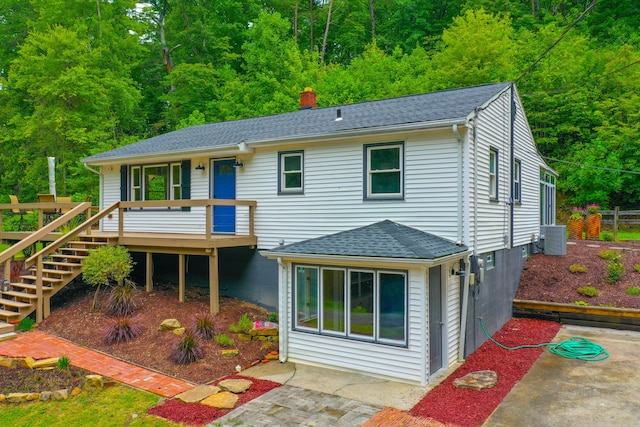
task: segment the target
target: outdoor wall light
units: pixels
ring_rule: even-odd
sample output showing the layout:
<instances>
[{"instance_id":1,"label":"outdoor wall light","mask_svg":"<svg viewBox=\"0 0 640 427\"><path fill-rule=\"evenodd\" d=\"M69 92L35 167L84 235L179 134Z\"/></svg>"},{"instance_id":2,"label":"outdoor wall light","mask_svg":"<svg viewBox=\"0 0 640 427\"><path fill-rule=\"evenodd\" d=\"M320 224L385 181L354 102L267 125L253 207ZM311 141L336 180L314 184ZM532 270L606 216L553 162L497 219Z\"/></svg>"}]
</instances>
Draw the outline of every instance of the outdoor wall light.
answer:
<instances>
[{"instance_id":1,"label":"outdoor wall light","mask_svg":"<svg viewBox=\"0 0 640 427\"><path fill-rule=\"evenodd\" d=\"M199 162L195 169L198 170L204 171L205 170L205 166L204 166L203 162Z\"/></svg>"},{"instance_id":2,"label":"outdoor wall light","mask_svg":"<svg viewBox=\"0 0 640 427\"><path fill-rule=\"evenodd\" d=\"M241 161L236 160L236 161L233 166L235 166L233 167L237 169L241 169L245 166L244 165Z\"/></svg>"}]
</instances>

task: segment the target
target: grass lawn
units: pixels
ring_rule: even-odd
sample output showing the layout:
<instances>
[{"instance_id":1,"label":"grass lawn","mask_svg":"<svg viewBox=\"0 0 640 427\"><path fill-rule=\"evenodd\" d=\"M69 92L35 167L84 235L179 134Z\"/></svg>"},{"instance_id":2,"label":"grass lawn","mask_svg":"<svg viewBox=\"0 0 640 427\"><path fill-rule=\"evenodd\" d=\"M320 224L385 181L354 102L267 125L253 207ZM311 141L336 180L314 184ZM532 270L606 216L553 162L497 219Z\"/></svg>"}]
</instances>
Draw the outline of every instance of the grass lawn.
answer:
<instances>
[{"instance_id":1,"label":"grass lawn","mask_svg":"<svg viewBox=\"0 0 640 427\"><path fill-rule=\"evenodd\" d=\"M63 427L86 426L91 425L104 427L113 426L152 426L177 426L178 424L146 414L147 410L158 403L160 397L150 393L134 389L120 384L104 388L101 392L89 394L84 393L64 401L30 403L17 405L11 404L3 404L1 410L1 420L0 424L15 427L25 426L34 427Z\"/></svg>"}]
</instances>

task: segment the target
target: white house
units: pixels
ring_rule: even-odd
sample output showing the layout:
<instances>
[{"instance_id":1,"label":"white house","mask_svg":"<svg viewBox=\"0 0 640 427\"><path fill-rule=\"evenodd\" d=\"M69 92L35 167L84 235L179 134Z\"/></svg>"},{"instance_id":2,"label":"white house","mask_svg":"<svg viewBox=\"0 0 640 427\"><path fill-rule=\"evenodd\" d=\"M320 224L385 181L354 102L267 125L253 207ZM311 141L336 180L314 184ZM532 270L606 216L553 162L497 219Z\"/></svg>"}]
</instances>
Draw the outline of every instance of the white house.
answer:
<instances>
[{"instance_id":1,"label":"white house","mask_svg":"<svg viewBox=\"0 0 640 427\"><path fill-rule=\"evenodd\" d=\"M225 235L256 234L257 246L219 249L220 291L280 311L280 359L352 371L424 385L430 377L476 349L485 339L477 321L480 316L491 334L511 318L511 307L524 261L540 240L541 226L554 223L556 175L539 156L517 91L513 83L500 83L317 109L313 91L301 93L301 109L290 113L196 126L176 131L83 159L88 166L100 170L100 203L103 208L119 201L199 199L229 199L255 201L255 213L244 206L215 206L209 219L205 207L130 210L122 220L127 231ZM101 221L101 231L118 230L118 214Z\"/></svg>"}]
</instances>

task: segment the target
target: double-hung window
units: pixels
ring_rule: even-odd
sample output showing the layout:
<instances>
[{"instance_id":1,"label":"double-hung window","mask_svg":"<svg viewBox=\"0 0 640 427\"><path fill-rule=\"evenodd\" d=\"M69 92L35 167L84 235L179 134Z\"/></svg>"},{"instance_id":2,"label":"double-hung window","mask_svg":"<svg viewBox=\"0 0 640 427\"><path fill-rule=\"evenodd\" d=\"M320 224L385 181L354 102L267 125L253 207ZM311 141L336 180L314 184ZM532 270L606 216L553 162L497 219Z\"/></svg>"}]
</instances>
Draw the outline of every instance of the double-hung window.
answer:
<instances>
[{"instance_id":1,"label":"double-hung window","mask_svg":"<svg viewBox=\"0 0 640 427\"><path fill-rule=\"evenodd\" d=\"M522 197L521 172L521 160L515 159L513 167L513 202L519 205L522 201Z\"/></svg>"},{"instance_id":2,"label":"double-hung window","mask_svg":"<svg viewBox=\"0 0 640 427\"><path fill-rule=\"evenodd\" d=\"M295 330L318 333L322 335L333 336L393 345L407 345L407 276L405 272L376 270L357 268L345 268L299 265L295 267L293 309Z\"/></svg>"},{"instance_id":3,"label":"double-hung window","mask_svg":"<svg viewBox=\"0 0 640 427\"><path fill-rule=\"evenodd\" d=\"M279 153L279 168L278 189L279 193L292 194L299 194L304 192L304 155L303 151L296 151L294 152L283 152Z\"/></svg>"},{"instance_id":4,"label":"double-hung window","mask_svg":"<svg viewBox=\"0 0 640 427\"><path fill-rule=\"evenodd\" d=\"M390 144L365 145L365 152L365 199L402 199L404 196L404 147L403 143L394 143Z\"/></svg>"},{"instance_id":5,"label":"double-hung window","mask_svg":"<svg viewBox=\"0 0 640 427\"><path fill-rule=\"evenodd\" d=\"M492 148L491 147L489 154L489 195L491 200L498 200L498 151Z\"/></svg>"}]
</instances>

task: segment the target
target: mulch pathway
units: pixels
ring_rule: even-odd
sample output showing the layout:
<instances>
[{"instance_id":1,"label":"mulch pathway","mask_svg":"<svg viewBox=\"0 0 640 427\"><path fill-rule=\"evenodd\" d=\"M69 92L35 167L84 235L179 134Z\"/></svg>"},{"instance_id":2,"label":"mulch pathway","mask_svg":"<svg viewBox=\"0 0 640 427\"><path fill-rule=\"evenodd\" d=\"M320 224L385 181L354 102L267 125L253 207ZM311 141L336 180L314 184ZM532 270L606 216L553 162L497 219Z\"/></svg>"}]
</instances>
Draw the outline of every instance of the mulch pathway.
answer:
<instances>
[{"instance_id":1,"label":"mulch pathway","mask_svg":"<svg viewBox=\"0 0 640 427\"><path fill-rule=\"evenodd\" d=\"M421 425L475 427L482 425L516 384L529 370L546 347L506 350L487 340L480 348L470 355L458 369L432 390L417 404L409 411L408 415L439 422L444 424L403 424L420 426ZM492 338L508 347L537 344L550 342L558 332L561 326L559 323L533 319L513 318L502 327ZM454 387L453 381L470 373L482 370L491 370L497 373L498 381L495 387L482 390L476 390ZM392 424L374 424L379 427ZM404 425L397 422L396 426Z\"/></svg>"}]
</instances>

